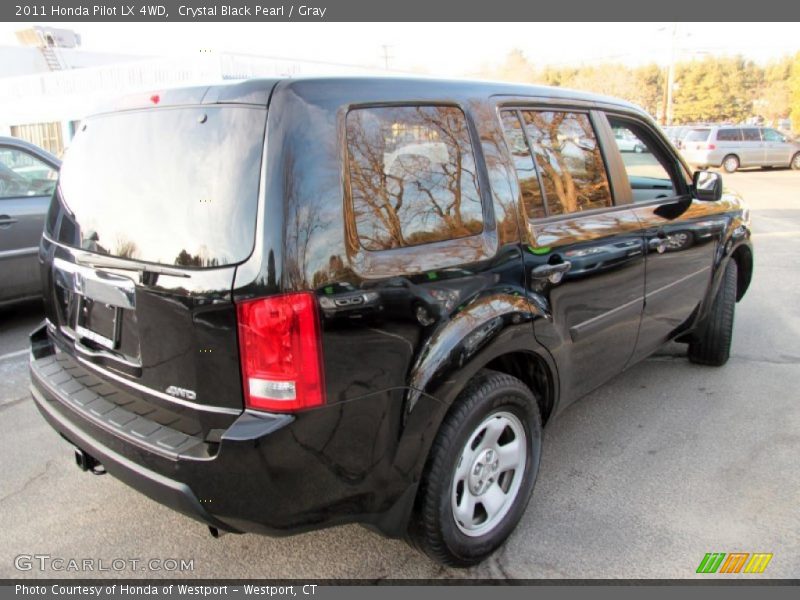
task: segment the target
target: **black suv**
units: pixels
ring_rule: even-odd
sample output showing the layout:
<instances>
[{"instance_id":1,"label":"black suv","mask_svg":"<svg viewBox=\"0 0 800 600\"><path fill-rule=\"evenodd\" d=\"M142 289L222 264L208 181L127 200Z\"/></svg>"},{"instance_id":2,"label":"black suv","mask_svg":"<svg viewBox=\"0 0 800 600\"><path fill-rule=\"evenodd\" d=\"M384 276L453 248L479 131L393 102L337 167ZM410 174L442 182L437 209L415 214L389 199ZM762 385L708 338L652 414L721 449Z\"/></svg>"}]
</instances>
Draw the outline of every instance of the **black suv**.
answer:
<instances>
[{"instance_id":1,"label":"black suv","mask_svg":"<svg viewBox=\"0 0 800 600\"><path fill-rule=\"evenodd\" d=\"M718 366L728 359L735 303L749 286L753 264L747 208L723 188L718 173L691 173L651 119L639 109L621 101L560 89L458 81L330 78L271 80L165 91L129 98L84 121L66 156L38 255L46 296L46 321L32 336L32 391L35 404L51 425L75 447L79 467L99 474L107 471L150 497L209 525L211 530L281 535L348 522L364 523L390 536L405 536L438 562L471 565L499 547L523 514L538 474L543 424L572 402L673 339L687 343L691 361ZM635 139L643 151L621 153L616 139Z\"/></svg>"}]
</instances>

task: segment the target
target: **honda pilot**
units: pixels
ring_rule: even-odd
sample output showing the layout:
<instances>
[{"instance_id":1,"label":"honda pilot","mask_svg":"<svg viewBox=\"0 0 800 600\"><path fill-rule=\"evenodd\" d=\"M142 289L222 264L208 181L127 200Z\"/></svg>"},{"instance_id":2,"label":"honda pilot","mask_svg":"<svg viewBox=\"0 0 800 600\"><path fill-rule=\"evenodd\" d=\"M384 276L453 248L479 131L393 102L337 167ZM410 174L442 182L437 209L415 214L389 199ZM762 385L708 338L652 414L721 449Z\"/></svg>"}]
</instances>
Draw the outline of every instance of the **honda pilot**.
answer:
<instances>
[{"instance_id":1,"label":"honda pilot","mask_svg":"<svg viewBox=\"0 0 800 600\"><path fill-rule=\"evenodd\" d=\"M749 287L753 265L748 210L737 196L724 190L719 173L691 172L647 114L623 101L560 89L479 82L375 78L265 79L128 96L83 122L67 153L46 222L38 257L46 299L46 319L32 335L31 395L42 416L74 447L77 464L85 471L112 474L138 491L221 532L282 535L353 522L408 540L438 562L464 567L484 559L508 537L526 509L539 470L543 427L573 402L672 341L685 342L691 362L720 366L729 358L735 305ZM619 152L619 134L641 146L642 152Z\"/></svg>"}]
</instances>

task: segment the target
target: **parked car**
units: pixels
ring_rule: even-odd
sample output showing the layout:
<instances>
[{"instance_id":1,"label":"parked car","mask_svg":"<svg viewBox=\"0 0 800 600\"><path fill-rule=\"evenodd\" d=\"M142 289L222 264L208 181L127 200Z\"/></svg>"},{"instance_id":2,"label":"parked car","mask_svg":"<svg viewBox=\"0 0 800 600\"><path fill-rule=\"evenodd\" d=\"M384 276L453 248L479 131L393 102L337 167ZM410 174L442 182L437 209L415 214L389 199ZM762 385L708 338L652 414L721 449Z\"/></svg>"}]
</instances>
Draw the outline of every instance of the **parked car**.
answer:
<instances>
[{"instance_id":1,"label":"parked car","mask_svg":"<svg viewBox=\"0 0 800 600\"><path fill-rule=\"evenodd\" d=\"M40 249L47 318L31 337L32 396L42 416L74 446L77 466L92 473L110 473L148 496L210 526L211 532L255 532L280 535L357 521L390 536L406 538L440 563L462 566L477 563L504 542L524 512L538 475L543 427L570 404L673 339L687 344L691 361L720 366L728 360L735 305L749 286L753 261L747 208L734 193L723 192L720 173L691 172L648 115L629 103L557 88L434 79L314 78L263 80L140 94L85 120L66 157ZM615 141L614 129L637 137L648 151L627 166Z\"/></svg>"},{"instance_id":2,"label":"parked car","mask_svg":"<svg viewBox=\"0 0 800 600\"><path fill-rule=\"evenodd\" d=\"M787 136L772 128L740 126L709 126L692 129L684 138L682 148L683 155L689 163L701 167L722 167L726 172L733 173L741 167L789 167L800 170L800 143L792 140Z\"/></svg>"},{"instance_id":3,"label":"parked car","mask_svg":"<svg viewBox=\"0 0 800 600\"><path fill-rule=\"evenodd\" d=\"M41 296L41 283L39 272L37 254L46 214L56 183L60 160L48 152L23 140L9 137L0 137L0 279L3 283L0 287L0 306L34 299Z\"/></svg>"},{"instance_id":4,"label":"parked car","mask_svg":"<svg viewBox=\"0 0 800 600\"><path fill-rule=\"evenodd\" d=\"M646 150L636 137L625 134L624 130L618 130L614 132L615 140L620 151L623 152L632 152L641 153Z\"/></svg>"},{"instance_id":5,"label":"parked car","mask_svg":"<svg viewBox=\"0 0 800 600\"><path fill-rule=\"evenodd\" d=\"M663 128L669 140L674 144L676 148L680 148L681 140L683 136L687 133L690 128L687 126L671 126Z\"/></svg>"}]
</instances>

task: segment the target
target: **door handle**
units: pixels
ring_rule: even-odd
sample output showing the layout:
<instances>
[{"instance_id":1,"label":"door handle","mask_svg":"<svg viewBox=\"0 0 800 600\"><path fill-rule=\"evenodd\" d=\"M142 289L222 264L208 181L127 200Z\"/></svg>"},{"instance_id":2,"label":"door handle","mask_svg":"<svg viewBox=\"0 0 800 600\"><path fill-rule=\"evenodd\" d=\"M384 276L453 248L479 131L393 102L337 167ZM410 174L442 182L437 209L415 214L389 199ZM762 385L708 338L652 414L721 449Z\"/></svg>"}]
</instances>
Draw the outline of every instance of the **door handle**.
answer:
<instances>
[{"instance_id":1,"label":"door handle","mask_svg":"<svg viewBox=\"0 0 800 600\"><path fill-rule=\"evenodd\" d=\"M663 237L655 237L648 240L648 248L660 254L664 253L667 248L667 238Z\"/></svg>"},{"instance_id":2,"label":"door handle","mask_svg":"<svg viewBox=\"0 0 800 600\"><path fill-rule=\"evenodd\" d=\"M570 261L562 261L564 262L553 264L547 264L541 265L532 269L531 274L532 278L541 280L542 279L547 279L551 284L556 284L560 282L565 274L570 270L572 265Z\"/></svg>"},{"instance_id":3,"label":"door handle","mask_svg":"<svg viewBox=\"0 0 800 600\"><path fill-rule=\"evenodd\" d=\"M19 221L15 218L13 218L8 215L0 215L0 227L7 228Z\"/></svg>"}]
</instances>

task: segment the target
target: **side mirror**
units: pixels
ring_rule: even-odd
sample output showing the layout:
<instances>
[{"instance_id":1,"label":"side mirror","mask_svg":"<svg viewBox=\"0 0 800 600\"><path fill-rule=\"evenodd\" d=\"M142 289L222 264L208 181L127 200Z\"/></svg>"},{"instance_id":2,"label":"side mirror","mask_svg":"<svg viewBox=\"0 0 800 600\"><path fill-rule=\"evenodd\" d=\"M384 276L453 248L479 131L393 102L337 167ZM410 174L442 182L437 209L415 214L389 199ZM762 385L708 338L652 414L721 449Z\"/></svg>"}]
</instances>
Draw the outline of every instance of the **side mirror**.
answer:
<instances>
[{"instance_id":1,"label":"side mirror","mask_svg":"<svg viewBox=\"0 0 800 600\"><path fill-rule=\"evenodd\" d=\"M693 178L693 185L695 197L699 200L704 201L717 201L721 199L723 188L721 175L715 172L707 171L695 171Z\"/></svg>"}]
</instances>

